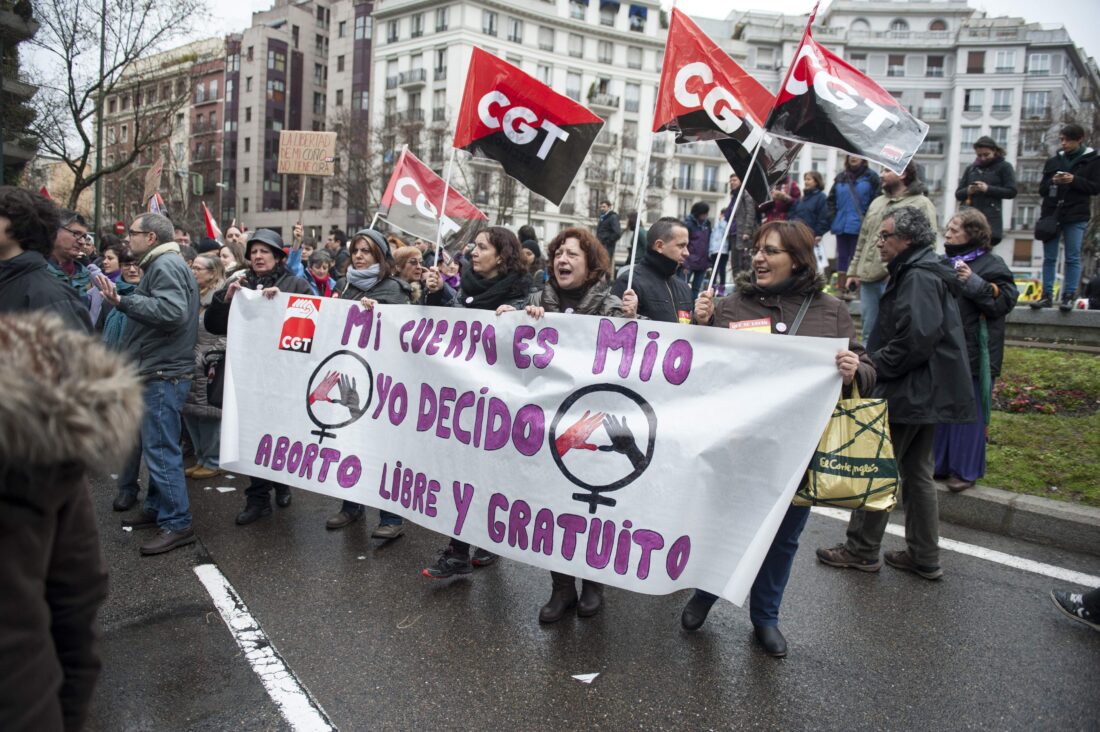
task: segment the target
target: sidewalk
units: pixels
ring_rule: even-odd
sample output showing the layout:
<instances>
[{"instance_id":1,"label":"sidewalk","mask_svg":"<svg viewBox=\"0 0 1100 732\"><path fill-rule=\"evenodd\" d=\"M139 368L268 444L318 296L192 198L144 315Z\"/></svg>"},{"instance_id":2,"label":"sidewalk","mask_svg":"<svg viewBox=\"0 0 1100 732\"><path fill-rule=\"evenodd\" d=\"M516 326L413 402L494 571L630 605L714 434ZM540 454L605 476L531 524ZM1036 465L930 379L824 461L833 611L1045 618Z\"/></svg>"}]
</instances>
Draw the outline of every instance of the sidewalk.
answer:
<instances>
[{"instance_id":1,"label":"sidewalk","mask_svg":"<svg viewBox=\"0 0 1100 732\"><path fill-rule=\"evenodd\" d=\"M978 485L961 493L954 493L938 483L940 515L942 521L1100 557L1100 509Z\"/></svg>"}]
</instances>

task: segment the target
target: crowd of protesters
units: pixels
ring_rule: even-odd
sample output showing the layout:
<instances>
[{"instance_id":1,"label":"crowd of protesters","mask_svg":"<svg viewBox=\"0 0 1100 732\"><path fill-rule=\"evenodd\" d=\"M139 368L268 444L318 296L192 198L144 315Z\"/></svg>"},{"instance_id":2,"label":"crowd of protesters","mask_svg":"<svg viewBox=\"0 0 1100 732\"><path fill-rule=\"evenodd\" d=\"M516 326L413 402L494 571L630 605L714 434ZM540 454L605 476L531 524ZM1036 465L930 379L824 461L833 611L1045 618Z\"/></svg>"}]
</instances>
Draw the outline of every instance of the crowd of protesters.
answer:
<instances>
[{"instance_id":1,"label":"crowd of protesters","mask_svg":"<svg viewBox=\"0 0 1100 732\"><path fill-rule=\"evenodd\" d=\"M355 300L362 305L431 305L503 313L520 310L536 320L548 313L608 316L723 328L767 318L773 334L846 338L835 362L845 388L886 398L905 511L906 549L879 555L888 513L854 510L845 542L816 552L824 565L875 573L885 563L929 580L941 578L935 477L960 492L982 477L992 384L1001 371L1005 319L1019 297L1010 269L992 250L1002 234L1001 201L1016 195L1013 169L993 139L979 138L956 195L963 207L944 226L945 257L936 253L936 213L912 163L899 176L850 155L830 188L816 170L780 181L763 206L738 192L743 182L731 175L729 203L712 218L709 204L697 202L684 219L662 218L646 226L629 212L625 229L610 201L603 201L596 227L566 227L542 247L533 228L486 227L456 252L367 228L348 234L334 228L323 243L307 240L299 223L287 242L274 230L229 227L223 241L197 240L160 213L139 214L123 237L106 236L94 247L87 220L35 193L0 186L0 337L12 337L29 323L43 340L91 333L104 347L82 358L118 369L115 425L76 440L64 470L50 469L59 490L48 510L66 512L68 551L79 552L96 540L84 476L95 448L121 463L113 506L128 529L159 529L139 546L141 554L157 555L195 542L187 483L218 477L221 411L211 394L211 367L224 357L229 316L235 294L245 288L273 297L280 292ZM1068 249L1063 302L1073 297L1081 270L1075 262L1090 196L1100 192L1100 164L1073 124L1061 129L1062 151L1049 162L1043 178L1044 210L1056 219L1057 233L1047 245L1042 306L1048 306L1059 241ZM789 507L751 590L749 612L758 642L770 656L786 656L787 643L778 626L780 605L809 508ZM543 623L555 623L573 608L581 618L599 614L604 603L601 584L552 571L550 598L537 615ZM497 560L490 551L453 539L421 573L432 580L467 574ZM246 526L272 514L271 493L281 509L292 504L289 486L252 477L236 524ZM700 629L717 597L699 589L684 608L680 623L688 631ZM102 569L91 555L88 573L78 585L84 614L103 600ZM1092 623L1097 595L1055 594L1059 610ZM820 243L827 231L837 236L837 297L828 295ZM34 466L4 452L2 502ZM365 517L367 507L345 500L324 524L341 531ZM381 510L373 537L394 540L405 530L400 516ZM845 302L858 296L862 305L862 334L857 334ZM617 244L627 236L631 266L614 269ZM43 321L11 319L6 312L52 312ZM88 644L76 630L54 643ZM117 434L131 424L139 437L134 443ZM603 425L613 440L620 426L606 416ZM184 433L195 460L185 468ZM141 465L148 476L141 505ZM32 459L50 460L40 449Z\"/></svg>"}]
</instances>

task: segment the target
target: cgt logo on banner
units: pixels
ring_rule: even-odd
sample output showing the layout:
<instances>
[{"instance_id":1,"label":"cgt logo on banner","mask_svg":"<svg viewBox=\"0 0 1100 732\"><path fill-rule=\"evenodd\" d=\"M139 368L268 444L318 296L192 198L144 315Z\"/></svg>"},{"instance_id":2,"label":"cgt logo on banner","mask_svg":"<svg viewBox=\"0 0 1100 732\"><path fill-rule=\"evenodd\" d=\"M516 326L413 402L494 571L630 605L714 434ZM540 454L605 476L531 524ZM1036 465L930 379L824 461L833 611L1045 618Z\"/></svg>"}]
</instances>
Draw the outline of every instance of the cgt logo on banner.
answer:
<instances>
[{"instance_id":1,"label":"cgt logo on banner","mask_svg":"<svg viewBox=\"0 0 1100 732\"><path fill-rule=\"evenodd\" d=\"M226 399L222 425L222 464L230 469L392 511L427 528L490 549L515 560L653 595L696 586L740 603L746 596L836 403L840 385L834 357L843 340L776 336L694 326L553 313L535 322L525 314L382 305L366 311L353 301L319 301L283 294L270 301L255 292L241 291L230 313ZM300 331L298 349L282 347L292 320L310 322L308 353Z\"/></svg>"},{"instance_id":2,"label":"cgt logo on banner","mask_svg":"<svg viewBox=\"0 0 1100 732\"><path fill-rule=\"evenodd\" d=\"M316 327L316 323L321 304L321 298L290 296L285 312L282 329L278 342L278 349L307 354L311 352Z\"/></svg>"}]
</instances>

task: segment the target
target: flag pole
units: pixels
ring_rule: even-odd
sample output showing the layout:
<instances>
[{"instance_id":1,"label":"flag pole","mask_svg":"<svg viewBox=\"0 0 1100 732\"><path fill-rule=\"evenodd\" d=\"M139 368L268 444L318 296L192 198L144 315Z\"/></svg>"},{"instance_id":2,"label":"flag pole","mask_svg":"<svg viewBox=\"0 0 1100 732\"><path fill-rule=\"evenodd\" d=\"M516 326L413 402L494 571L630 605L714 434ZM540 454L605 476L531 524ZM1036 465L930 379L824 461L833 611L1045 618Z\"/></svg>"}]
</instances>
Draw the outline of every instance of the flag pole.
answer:
<instances>
[{"instance_id":1,"label":"flag pole","mask_svg":"<svg viewBox=\"0 0 1100 732\"><path fill-rule=\"evenodd\" d=\"M631 290L636 259L638 241L643 219L644 205L644 195L648 186L649 170L655 137L651 141L645 160L640 187L638 191L635 208L636 214L635 227L633 233L628 272L627 291Z\"/></svg>"},{"instance_id":2,"label":"flag pole","mask_svg":"<svg viewBox=\"0 0 1100 732\"><path fill-rule=\"evenodd\" d=\"M759 152L764 143L763 135L755 147L748 165L746 179L739 188L733 204L729 211L720 245L708 285L705 289L711 290L717 273L718 267L726 250L731 223L748 185L749 180L754 172L754 168Z\"/></svg>"},{"instance_id":3,"label":"flag pole","mask_svg":"<svg viewBox=\"0 0 1100 732\"><path fill-rule=\"evenodd\" d=\"M377 211L371 221L371 225L367 228L374 229L375 229L375 227L380 215Z\"/></svg>"},{"instance_id":4,"label":"flag pole","mask_svg":"<svg viewBox=\"0 0 1100 732\"><path fill-rule=\"evenodd\" d=\"M437 229L435 247L435 260L438 264L442 242L442 231L451 179L453 172L456 152L456 148L452 146L452 150L448 164L444 190L442 200L442 204L439 212Z\"/></svg>"}]
</instances>

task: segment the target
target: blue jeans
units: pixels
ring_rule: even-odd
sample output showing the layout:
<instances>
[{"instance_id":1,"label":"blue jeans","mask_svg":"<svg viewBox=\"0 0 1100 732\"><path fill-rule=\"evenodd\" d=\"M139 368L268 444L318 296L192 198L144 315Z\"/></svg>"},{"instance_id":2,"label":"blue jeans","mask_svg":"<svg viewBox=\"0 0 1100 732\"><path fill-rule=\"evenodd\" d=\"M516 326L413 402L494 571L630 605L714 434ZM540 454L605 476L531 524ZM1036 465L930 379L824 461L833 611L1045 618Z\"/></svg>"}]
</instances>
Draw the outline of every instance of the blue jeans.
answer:
<instances>
[{"instance_id":1,"label":"blue jeans","mask_svg":"<svg viewBox=\"0 0 1100 732\"><path fill-rule=\"evenodd\" d=\"M779 610L801 534L810 514L810 506L789 506L750 591L750 620L755 627L773 627L778 625ZM702 590L696 590L696 597L712 604L718 597Z\"/></svg>"},{"instance_id":2,"label":"blue jeans","mask_svg":"<svg viewBox=\"0 0 1100 732\"><path fill-rule=\"evenodd\" d=\"M879 304L886 286L886 279L875 282L861 282L860 291L861 332L863 346L867 346L879 312Z\"/></svg>"},{"instance_id":3,"label":"blue jeans","mask_svg":"<svg viewBox=\"0 0 1100 732\"><path fill-rule=\"evenodd\" d=\"M1058 235L1052 240L1044 243L1044 253L1042 270L1043 296L1052 298L1059 250L1059 241L1064 242L1065 250L1065 267L1062 291L1063 298L1070 293L1076 293L1081 276L1081 255L1083 238L1088 222L1060 223Z\"/></svg>"},{"instance_id":4,"label":"blue jeans","mask_svg":"<svg viewBox=\"0 0 1100 732\"><path fill-rule=\"evenodd\" d=\"M197 464L210 469L218 469L220 462L220 417L205 417L184 415L183 419L195 450Z\"/></svg>"},{"instance_id":5,"label":"blue jeans","mask_svg":"<svg viewBox=\"0 0 1100 732\"><path fill-rule=\"evenodd\" d=\"M144 390L145 412L141 427L142 452L149 474L149 484L144 508L147 512L156 513L159 528L179 531L190 527L192 522L180 444L181 412L190 388L190 379L181 378L172 380L155 379L148 382Z\"/></svg>"},{"instance_id":6,"label":"blue jeans","mask_svg":"<svg viewBox=\"0 0 1100 732\"><path fill-rule=\"evenodd\" d=\"M695 302L706 283L707 270L688 270L688 279L692 293L692 302Z\"/></svg>"},{"instance_id":7,"label":"blue jeans","mask_svg":"<svg viewBox=\"0 0 1100 732\"><path fill-rule=\"evenodd\" d=\"M136 498L139 494L141 489L139 478L142 456L142 447L139 435L138 441L122 468L119 474L117 484L119 493L128 493Z\"/></svg>"},{"instance_id":8,"label":"blue jeans","mask_svg":"<svg viewBox=\"0 0 1100 732\"><path fill-rule=\"evenodd\" d=\"M351 516L361 516L365 511L366 506L350 501L344 499L340 510L345 513ZM398 515L384 510L380 510L380 526L395 525L402 525L402 518Z\"/></svg>"}]
</instances>

